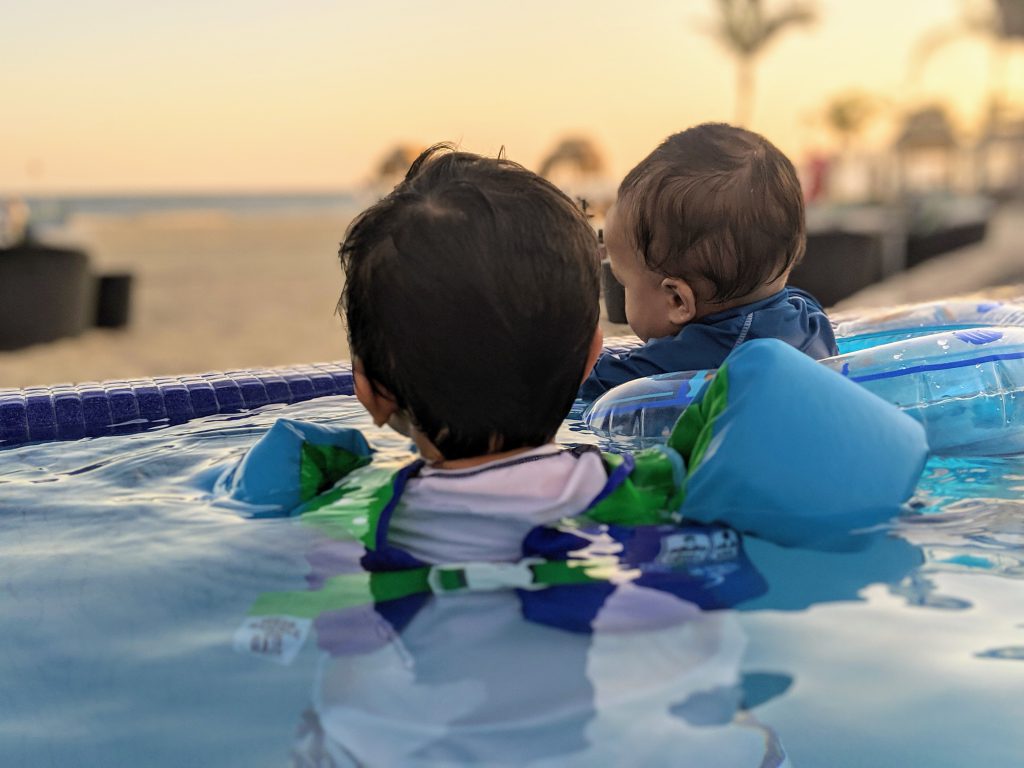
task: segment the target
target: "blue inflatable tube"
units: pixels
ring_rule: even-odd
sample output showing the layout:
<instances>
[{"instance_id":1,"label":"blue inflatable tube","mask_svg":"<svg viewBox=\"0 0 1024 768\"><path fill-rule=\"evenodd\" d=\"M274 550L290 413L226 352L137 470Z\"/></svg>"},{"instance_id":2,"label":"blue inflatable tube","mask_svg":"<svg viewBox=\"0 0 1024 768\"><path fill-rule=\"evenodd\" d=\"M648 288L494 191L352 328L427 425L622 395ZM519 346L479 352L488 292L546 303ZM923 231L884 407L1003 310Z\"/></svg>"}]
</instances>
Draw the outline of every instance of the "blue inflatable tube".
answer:
<instances>
[{"instance_id":1,"label":"blue inflatable tube","mask_svg":"<svg viewBox=\"0 0 1024 768\"><path fill-rule=\"evenodd\" d=\"M1024 452L1024 327L980 327L927 335L865 349L821 361L825 365L900 408L924 426L932 453L947 455L1003 455ZM679 415L713 375L711 371L695 371L640 379L614 388L592 404L583 414L583 420L595 433L641 445L664 441Z\"/></svg>"},{"instance_id":2,"label":"blue inflatable tube","mask_svg":"<svg viewBox=\"0 0 1024 768\"><path fill-rule=\"evenodd\" d=\"M940 332L994 326L1024 326L1024 305L1017 301L1007 302L984 300L953 299L940 302L922 303L844 315L840 314L833 317L833 327L841 354Z\"/></svg>"},{"instance_id":3,"label":"blue inflatable tube","mask_svg":"<svg viewBox=\"0 0 1024 768\"><path fill-rule=\"evenodd\" d=\"M273 403L287 404L329 395L353 394L352 371L348 363L324 363L297 367L208 373L191 376L165 377L50 387L0 390L0 447L39 441L67 440L116 434L129 434L164 425L181 423L203 416L241 412Z\"/></svg>"},{"instance_id":4,"label":"blue inflatable tube","mask_svg":"<svg viewBox=\"0 0 1024 768\"><path fill-rule=\"evenodd\" d=\"M842 355L821 362L909 414L925 427L931 452L944 455L1004 455L1024 452L1024 327L991 327L940 333Z\"/></svg>"}]
</instances>

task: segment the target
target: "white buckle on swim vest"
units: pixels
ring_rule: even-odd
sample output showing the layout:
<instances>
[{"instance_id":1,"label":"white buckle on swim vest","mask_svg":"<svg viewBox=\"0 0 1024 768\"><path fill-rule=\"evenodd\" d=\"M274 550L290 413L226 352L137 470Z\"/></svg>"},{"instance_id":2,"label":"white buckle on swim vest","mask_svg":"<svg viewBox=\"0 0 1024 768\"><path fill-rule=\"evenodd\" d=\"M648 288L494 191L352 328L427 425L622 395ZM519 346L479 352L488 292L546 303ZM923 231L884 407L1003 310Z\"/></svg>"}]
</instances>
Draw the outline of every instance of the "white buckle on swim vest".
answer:
<instances>
[{"instance_id":1,"label":"white buckle on swim vest","mask_svg":"<svg viewBox=\"0 0 1024 768\"><path fill-rule=\"evenodd\" d=\"M433 565L427 575L427 582L433 594L443 594L465 591L490 591L513 588L528 590L536 590L547 586L536 582L536 576L532 566L545 561L541 558L526 558L514 563L473 562ZM446 587L442 582L442 574L458 574L462 583L458 586L453 588Z\"/></svg>"}]
</instances>

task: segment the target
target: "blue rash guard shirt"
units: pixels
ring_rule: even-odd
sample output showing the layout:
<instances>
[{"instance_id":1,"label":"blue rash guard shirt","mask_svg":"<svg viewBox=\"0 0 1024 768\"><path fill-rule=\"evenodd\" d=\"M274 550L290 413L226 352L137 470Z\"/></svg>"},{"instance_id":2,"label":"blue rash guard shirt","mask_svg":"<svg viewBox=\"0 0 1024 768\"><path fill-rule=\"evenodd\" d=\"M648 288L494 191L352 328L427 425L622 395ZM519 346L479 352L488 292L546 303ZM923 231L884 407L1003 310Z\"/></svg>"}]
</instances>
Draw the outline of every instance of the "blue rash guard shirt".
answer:
<instances>
[{"instance_id":1,"label":"blue rash guard shirt","mask_svg":"<svg viewBox=\"0 0 1024 768\"><path fill-rule=\"evenodd\" d=\"M820 359L839 354L831 324L820 304L813 296L797 288L788 287L764 300L707 315L686 325L674 336L651 340L638 349L618 355L603 354L580 389L579 398L594 400L612 387L642 377L672 372L718 368L733 349L749 339L775 338L785 342L815 359Z\"/></svg>"}]
</instances>

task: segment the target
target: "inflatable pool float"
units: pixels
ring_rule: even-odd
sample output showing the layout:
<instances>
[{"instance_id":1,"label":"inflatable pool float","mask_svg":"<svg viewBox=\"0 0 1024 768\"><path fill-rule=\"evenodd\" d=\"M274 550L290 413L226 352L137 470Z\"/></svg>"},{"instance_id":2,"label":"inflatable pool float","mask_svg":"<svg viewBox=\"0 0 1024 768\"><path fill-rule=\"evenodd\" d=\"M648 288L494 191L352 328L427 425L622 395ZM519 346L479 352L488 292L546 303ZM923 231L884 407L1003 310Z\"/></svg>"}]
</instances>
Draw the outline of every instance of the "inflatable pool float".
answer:
<instances>
[{"instance_id":1,"label":"inflatable pool float","mask_svg":"<svg viewBox=\"0 0 1024 768\"><path fill-rule=\"evenodd\" d=\"M1024 327L984 327L980 326L911 337L879 346L868 347L821 361L822 365L832 369L901 409L924 426L932 453L944 455L1002 455L1024 452L1024 409L1018 414L1018 406L1024 407ZM681 413L713 375L714 371L692 371L640 379L614 388L589 406L582 418L595 433L613 438L627 438L642 444L663 441Z\"/></svg>"},{"instance_id":2,"label":"inflatable pool float","mask_svg":"<svg viewBox=\"0 0 1024 768\"><path fill-rule=\"evenodd\" d=\"M1024 327L990 327L939 333L867 349L822 361L827 366L858 383L914 418L925 427L931 451L940 455L986 456L1024 453Z\"/></svg>"},{"instance_id":3,"label":"inflatable pool float","mask_svg":"<svg viewBox=\"0 0 1024 768\"><path fill-rule=\"evenodd\" d=\"M963 299L952 299L946 301L912 304L864 312L841 313L832 316L833 327L841 354L939 332L994 326L1024 326L1024 303Z\"/></svg>"}]
</instances>

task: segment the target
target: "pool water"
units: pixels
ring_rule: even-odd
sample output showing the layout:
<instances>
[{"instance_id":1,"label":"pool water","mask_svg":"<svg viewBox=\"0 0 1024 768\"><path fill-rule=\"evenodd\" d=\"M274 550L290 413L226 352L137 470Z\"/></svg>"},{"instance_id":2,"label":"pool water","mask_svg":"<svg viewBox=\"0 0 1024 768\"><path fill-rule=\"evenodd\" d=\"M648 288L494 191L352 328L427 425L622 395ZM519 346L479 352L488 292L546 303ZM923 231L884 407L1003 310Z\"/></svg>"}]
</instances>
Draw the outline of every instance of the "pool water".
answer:
<instances>
[{"instance_id":1,"label":"pool water","mask_svg":"<svg viewBox=\"0 0 1024 768\"><path fill-rule=\"evenodd\" d=\"M0 454L0 765L65 766L497 765L808 766L1021 766L1024 752L1024 458L932 460L912 506L889 529L864 533L858 550L838 553L784 548L748 537L744 542L748 565L768 586L731 609L703 611L680 601L622 587L609 600L608 616L588 636L523 619L524 596L506 592L437 597L402 616L365 607L325 612L278 648L247 647L238 634L262 594L315 589L329 574L354 570L361 550L352 542L328 541L297 519L250 519L212 495L214 477L247 449L280 415L363 428L384 461L400 461L409 451L405 439L371 426L352 397L332 397L235 416L217 416L138 435L22 446ZM576 422L560 433L562 442L598 442Z\"/></svg>"}]
</instances>

